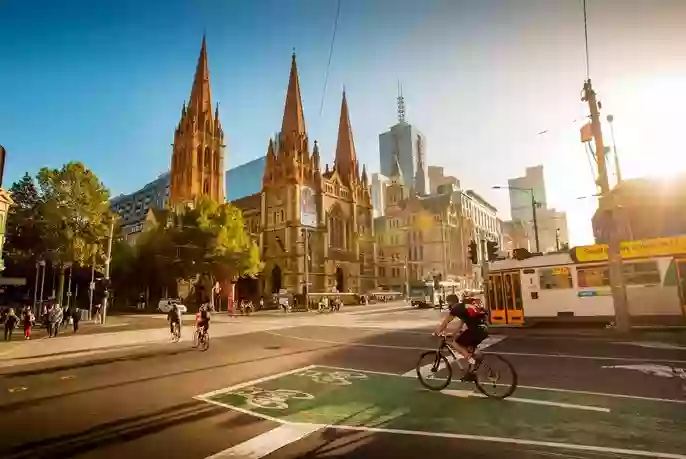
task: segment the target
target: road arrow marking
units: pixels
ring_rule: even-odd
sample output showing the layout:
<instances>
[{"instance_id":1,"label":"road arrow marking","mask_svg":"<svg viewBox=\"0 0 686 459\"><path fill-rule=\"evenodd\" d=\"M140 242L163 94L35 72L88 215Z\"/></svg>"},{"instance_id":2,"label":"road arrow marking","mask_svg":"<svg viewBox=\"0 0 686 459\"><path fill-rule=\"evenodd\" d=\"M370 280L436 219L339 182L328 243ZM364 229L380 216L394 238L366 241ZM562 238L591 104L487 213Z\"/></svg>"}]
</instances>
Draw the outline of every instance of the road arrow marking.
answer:
<instances>
[{"instance_id":1,"label":"road arrow marking","mask_svg":"<svg viewBox=\"0 0 686 459\"><path fill-rule=\"evenodd\" d=\"M15 387L13 388L9 388L8 391L10 393L22 392L27 390L27 387Z\"/></svg>"}]
</instances>

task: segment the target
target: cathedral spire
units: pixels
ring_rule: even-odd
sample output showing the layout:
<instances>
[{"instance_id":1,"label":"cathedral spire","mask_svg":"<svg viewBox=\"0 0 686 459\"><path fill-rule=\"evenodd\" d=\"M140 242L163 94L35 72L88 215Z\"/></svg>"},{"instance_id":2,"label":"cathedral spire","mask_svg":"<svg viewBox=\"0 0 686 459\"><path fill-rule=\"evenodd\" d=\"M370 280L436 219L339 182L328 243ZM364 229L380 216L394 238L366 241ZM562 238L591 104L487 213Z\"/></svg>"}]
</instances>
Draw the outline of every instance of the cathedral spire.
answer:
<instances>
[{"instance_id":1,"label":"cathedral spire","mask_svg":"<svg viewBox=\"0 0 686 459\"><path fill-rule=\"evenodd\" d=\"M335 168L344 180L349 181L352 176L359 180L359 172L355 148L350 120L346 94L344 89L342 98L340 116L337 145L335 156Z\"/></svg>"},{"instance_id":2,"label":"cathedral spire","mask_svg":"<svg viewBox=\"0 0 686 459\"><path fill-rule=\"evenodd\" d=\"M189 110L197 117L205 113L210 117L212 112L211 93L210 81L206 41L206 36L203 35L202 43L199 57L197 63L190 99L188 106Z\"/></svg>"},{"instance_id":3,"label":"cathedral spire","mask_svg":"<svg viewBox=\"0 0 686 459\"><path fill-rule=\"evenodd\" d=\"M281 135L288 135L292 133L301 134L306 134L306 130L300 90L295 51L292 56L292 61L286 98L281 131Z\"/></svg>"}]
</instances>

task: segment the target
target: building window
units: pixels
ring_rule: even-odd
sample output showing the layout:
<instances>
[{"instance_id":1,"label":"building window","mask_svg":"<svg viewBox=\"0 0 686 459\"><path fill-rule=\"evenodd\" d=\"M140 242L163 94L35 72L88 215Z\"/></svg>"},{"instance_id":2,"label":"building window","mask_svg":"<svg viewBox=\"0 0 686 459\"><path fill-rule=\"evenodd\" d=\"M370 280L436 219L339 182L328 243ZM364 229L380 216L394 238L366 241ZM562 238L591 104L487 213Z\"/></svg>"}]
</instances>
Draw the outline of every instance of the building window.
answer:
<instances>
[{"instance_id":1,"label":"building window","mask_svg":"<svg viewBox=\"0 0 686 459\"><path fill-rule=\"evenodd\" d=\"M553 268L547 268L539 269L539 274L540 288L545 290L550 289L565 289L572 288L572 278L570 270L568 267L557 267Z\"/></svg>"},{"instance_id":2,"label":"building window","mask_svg":"<svg viewBox=\"0 0 686 459\"><path fill-rule=\"evenodd\" d=\"M385 269L384 267L380 267L379 270L379 276L381 277L385 277Z\"/></svg>"},{"instance_id":3,"label":"building window","mask_svg":"<svg viewBox=\"0 0 686 459\"><path fill-rule=\"evenodd\" d=\"M646 261L637 263L623 264L622 267L624 280L627 285L634 285L657 284L661 283L660 273L656 261Z\"/></svg>"}]
</instances>

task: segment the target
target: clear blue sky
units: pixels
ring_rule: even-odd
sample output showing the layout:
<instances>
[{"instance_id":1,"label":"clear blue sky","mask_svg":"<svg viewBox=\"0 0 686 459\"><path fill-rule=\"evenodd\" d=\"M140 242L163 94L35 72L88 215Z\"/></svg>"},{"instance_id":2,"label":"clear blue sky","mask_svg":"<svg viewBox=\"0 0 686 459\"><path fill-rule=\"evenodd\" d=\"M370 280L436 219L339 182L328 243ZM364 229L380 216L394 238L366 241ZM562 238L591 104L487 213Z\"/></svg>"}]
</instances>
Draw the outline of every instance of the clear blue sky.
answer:
<instances>
[{"instance_id":1,"label":"clear blue sky","mask_svg":"<svg viewBox=\"0 0 686 459\"><path fill-rule=\"evenodd\" d=\"M508 218L508 193L490 188L523 173L526 166L545 164L550 205L569 211L572 244L588 242L594 200L580 201L575 197L594 193L591 172L574 121L586 112L578 97L585 77L581 0L343 0L323 115L319 115L336 4L335 0L257 0L249 2L222 0L130 0L102 1L3 0L0 5L0 141L8 150L5 186L25 173L73 160L84 161L117 194L135 190L169 168L173 132L190 89L203 31L207 32L213 99L221 103L220 114L228 137L227 168L265 154L269 136L279 130L292 48L297 50L306 119L311 139L319 139L324 156L332 160L342 85L346 86L358 154L373 172L378 170L378 134L395 122L396 84L402 79L409 121L426 134L429 163L441 165L494 203ZM683 170L683 108L686 104L686 0L589 0L589 37L591 41L591 73L607 113L616 115L615 129L626 177Z\"/></svg>"}]
</instances>

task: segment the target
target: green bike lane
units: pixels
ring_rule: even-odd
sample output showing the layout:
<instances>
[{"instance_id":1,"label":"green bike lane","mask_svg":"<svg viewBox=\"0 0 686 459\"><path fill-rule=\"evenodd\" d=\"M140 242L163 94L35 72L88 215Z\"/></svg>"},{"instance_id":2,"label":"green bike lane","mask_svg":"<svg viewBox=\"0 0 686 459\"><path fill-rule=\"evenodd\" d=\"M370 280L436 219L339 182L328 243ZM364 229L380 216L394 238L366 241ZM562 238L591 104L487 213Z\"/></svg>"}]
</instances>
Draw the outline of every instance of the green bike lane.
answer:
<instances>
[{"instance_id":1,"label":"green bike lane","mask_svg":"<svg viewBox=\"0 0 686 459\"><path fill-rule=\"evenodd\" d=\"M474 385L454 382L443 392L425 390L415 378L389 373L315 365L263 378L195 397L212 404L277 423L275 432L291 425L294 444L317 431L328 429L371 433L377 435L394 435L424 437L427 444L449 440L465 442L486 442L513 448L523 446L561 452L598 453L597 457L651 457L686 459L686 403L682 401L551 389L519 387L513 396L505 400L488 399L475 392ZM274 439L265 438L262 443L268 443Z\"/></svg>"}]
</instances>

